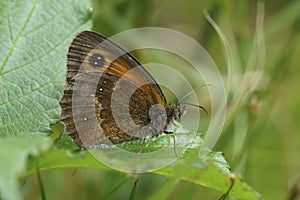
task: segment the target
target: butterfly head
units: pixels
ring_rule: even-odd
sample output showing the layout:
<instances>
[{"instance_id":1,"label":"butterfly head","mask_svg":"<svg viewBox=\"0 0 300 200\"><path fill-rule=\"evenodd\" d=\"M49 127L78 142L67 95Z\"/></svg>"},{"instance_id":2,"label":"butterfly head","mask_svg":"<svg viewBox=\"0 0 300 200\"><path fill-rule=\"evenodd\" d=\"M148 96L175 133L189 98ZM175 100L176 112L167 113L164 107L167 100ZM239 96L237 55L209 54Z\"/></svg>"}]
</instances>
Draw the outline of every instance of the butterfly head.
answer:
<instances>
[{"instance_id":1,"label":"butterfly head","mask_svg":"<svg viewBox=\"0 0 300 200\"><path fill-rule=\"evenodd\" d=\"M178 103L176 104L168 104L165 106L167 111L167 115L168 119L176 120L181 118L186 112L186 106L180 106L183 104L187 105L194 106L202 110L208 114L210 113L203 107L204 106L198 105L187 103Z\"/></svg>"},{"instance_id":2,"label":"butterfly head","mask_svg":"<svg viewBox=\"0 0 300 200\"><path fill-rule=\"evenodd\" d=\"M185 106L181 107L179 104L168 104L167 107L167 115L168 119L177 120L179 119L185 114L186 110Z\"/></svg>"}]
</instances>

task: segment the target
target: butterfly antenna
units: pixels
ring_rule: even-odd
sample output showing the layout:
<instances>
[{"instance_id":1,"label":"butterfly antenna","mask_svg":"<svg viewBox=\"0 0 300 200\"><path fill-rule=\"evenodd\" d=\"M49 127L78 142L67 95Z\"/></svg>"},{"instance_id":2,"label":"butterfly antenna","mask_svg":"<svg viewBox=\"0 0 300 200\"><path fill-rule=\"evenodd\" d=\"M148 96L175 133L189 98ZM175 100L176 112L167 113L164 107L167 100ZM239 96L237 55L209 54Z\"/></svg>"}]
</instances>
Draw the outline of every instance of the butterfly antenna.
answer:
<instances>
[{"instance_id":1,"label":"butterfly antenna","mask_svg":"<svg viewBox=\"0 0 300 200\"><path fill-rule=\"evenodd\" d=\"M180 99L178 104L182 104L179 102L182 102L182 100L191 94L195 91L203 87L212 86L213 84L208 83L206 84L202 84L197 87L194 89L193 89L185 95L182 97Z\"/></svg>"},{"instance_id":2,"label":"butterfly antenna","mask_svg":"<svg viewBox=\"0 0 300 200\"><path fill-rule=\"evenodd\" d=\"M197 105L189 103L178 103L179 106L179 104L182 105L188 105L193 106L199 108L205 112L209 115L210 115L210 114L206 108L200 105Z\"/></svg>"}]
</instances>

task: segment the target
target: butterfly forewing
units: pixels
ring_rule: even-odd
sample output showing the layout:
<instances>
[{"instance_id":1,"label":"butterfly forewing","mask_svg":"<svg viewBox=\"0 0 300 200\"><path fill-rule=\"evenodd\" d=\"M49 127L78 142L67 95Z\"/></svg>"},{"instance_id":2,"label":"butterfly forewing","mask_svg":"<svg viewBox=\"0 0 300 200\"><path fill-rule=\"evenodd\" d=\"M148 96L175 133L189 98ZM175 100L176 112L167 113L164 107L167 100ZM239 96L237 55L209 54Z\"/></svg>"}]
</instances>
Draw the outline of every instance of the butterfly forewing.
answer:
<instances>
[{"instance_id":1,"label":"butterfly forewing","mask_svg":"<svg viewBox=\"0 0 300 200\"><path fill-rule=\"evenodd\" d=\"M62 108L61 119L65 123L66 131L80 147L89 147L104 143L118 143L131 140L149 135L157 135L162 132L166 121L163 109L166 102L165 98L161 90L152 77L140 64L136 59L123 49L103 36L91 31L85 31L78 34L73 40L69 49L67 63L67 83L60 104ZM150 119L149 112L151 107L156 104L161 105L157 107L154 115L156 120ZM148 129L143 127L150 123L152 128Z\"/></svg>"}]
</instances>

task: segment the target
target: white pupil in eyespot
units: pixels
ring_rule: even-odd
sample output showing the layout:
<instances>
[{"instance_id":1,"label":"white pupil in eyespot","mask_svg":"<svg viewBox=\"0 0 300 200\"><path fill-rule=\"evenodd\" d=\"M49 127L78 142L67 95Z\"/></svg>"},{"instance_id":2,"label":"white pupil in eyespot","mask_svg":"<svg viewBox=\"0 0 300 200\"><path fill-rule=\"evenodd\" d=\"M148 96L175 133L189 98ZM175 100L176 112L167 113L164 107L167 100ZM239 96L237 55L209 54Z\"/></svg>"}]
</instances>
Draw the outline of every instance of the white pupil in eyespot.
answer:
<instances>
[{"instance_id":1,"label":"white pupil in eyespot","mask_svg":"<svg viewBox=\"0 0 300 200\"><path fill-rule=\"evenodd\" d=\"M96 53L94 54L89 57L89 61L92 66L95 67L104 67L104 62L105 60L103 55Z\"/></svg>"}]
</instances>

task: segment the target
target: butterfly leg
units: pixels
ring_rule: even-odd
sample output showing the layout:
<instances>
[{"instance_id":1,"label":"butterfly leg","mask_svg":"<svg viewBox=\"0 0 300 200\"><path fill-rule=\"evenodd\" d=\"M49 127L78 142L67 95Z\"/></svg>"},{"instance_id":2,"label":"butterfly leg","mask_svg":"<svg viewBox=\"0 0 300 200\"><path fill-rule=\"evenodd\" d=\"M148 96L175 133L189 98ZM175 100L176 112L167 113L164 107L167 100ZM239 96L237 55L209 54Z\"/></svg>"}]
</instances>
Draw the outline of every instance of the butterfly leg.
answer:
<instances>
[{"instance_id":1,"label":"butterfly leg","mask_svg":"<svg viewBox=\"0 0 300 200\"><path fill-rule=\"evenodd\" d=\"M136 176L135 179L134 186L133 184L132 190L130 195L130 199L135 199L137 192L138 188L139 176Z\"/></svg>"},{"instance_id":2,"label":"butterfly leg","mask_svg":"<svg viewBox=\"0 0 300 200\"><path fill-rule=\"evenodd\" d=\"M176 139L173 131L171 131L165 130L164 133L167 134L172 134L174 145L174 151L177 158L179 158L177 153L176 146Z\"/></svg>"},{"instance_id":3,"label":"butterfly leg","mask_svg":"<svg viewBox=\"0 0 300 200\"><path fill-rule=\"evenodd\" d=\"M145 141L146 139L144 136L141 147L137 153L136 152L136 156L137 158L142 151L145 145Z\"/></svg>"},{"instance_id":4,"label":"butterfly leg","mask_svg":"<svg viewBox=\"0 0 300 200\"><path fill-rule=\"evenodd\" d=\"M163 132L166 134L173 134L175 132L166 130Z\"/></svg>"},{"instance_id":5,"label":"butterfly leg","mask_svg":"<svg viewBox=\"0 0 300 200\"><path fill-rule=\"evenodd\" d=\"M174 146L174 151L177 158L179 158L177 153L176 146L176 139L174 134L172 134L173 138Z\"/></svg>"},{"instance_id":6,"label":"butterfly leg","mask_svg":"<svg viewBox=\"0 0 300 200\"><path fill-rule=\"evenodd\" d=\"M226 198L229 194L234 185L235 180L235 176L230 176L231 185L230 186L226 192L226 193L222 195L219 199L220 200L225 200Z\"/></svg>"}]
</instances>

